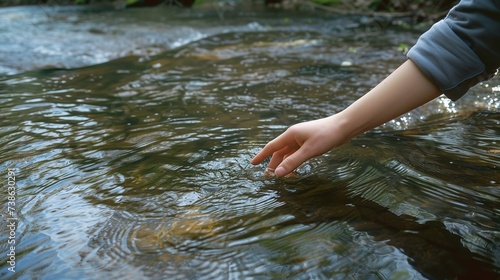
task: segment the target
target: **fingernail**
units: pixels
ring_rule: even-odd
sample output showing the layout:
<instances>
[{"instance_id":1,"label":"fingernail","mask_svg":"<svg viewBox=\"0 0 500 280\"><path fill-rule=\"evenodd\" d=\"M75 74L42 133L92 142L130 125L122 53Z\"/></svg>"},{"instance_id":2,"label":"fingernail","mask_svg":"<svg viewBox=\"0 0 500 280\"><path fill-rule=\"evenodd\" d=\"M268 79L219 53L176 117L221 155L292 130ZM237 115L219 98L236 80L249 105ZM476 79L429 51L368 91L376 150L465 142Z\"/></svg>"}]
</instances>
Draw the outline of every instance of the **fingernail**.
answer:
<instances>
[{"instance_id":1,"label":"fingernail","mask_svg":"<svg viewBox=\"0 0 500 280\"><path fill-rule=\"evenodd\" d=\"M278 167L274 172L276 175L280 177L286 175L286 171L285 168L281 167Z\"/></svg>"}]
</instances>

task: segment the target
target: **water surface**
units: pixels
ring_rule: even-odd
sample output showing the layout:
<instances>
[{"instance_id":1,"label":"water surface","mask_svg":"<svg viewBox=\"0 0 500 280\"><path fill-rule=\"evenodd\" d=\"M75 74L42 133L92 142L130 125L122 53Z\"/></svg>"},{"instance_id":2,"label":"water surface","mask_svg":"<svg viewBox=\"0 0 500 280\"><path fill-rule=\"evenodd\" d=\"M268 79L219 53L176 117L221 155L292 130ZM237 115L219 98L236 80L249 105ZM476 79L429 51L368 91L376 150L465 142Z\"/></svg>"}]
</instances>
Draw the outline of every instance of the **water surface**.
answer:
<instances>
[{"instance_id":1,"label":"water surface","mask_svg":"<svg viewBox=\"0 0 500 280\"><path fill-rule=\"evenodd\" d=\"M8 279L289 279L444 279L478 277L498 279L500 252L499 210L500 126L499 77L476 86L456 104L443 97L372 131L327 154L307 162L297 172L298 178L279 179L263 177L265 165L253 166L248 163L261 147L291 124L337 113L370 89L405 60L399 45L413 45L420 32L369 19L288 12L252 10L235 11L150 9L108 10L84 10L77 8L42 10L38 7L0 9L0 37L2 41L0 64L0 170L6 184L8 168L16 171L16 273L8 272L8 229L1 230L1 277ZM7 199L2 199L2 220L7 220Z\"/></svg>"}]
</instances>

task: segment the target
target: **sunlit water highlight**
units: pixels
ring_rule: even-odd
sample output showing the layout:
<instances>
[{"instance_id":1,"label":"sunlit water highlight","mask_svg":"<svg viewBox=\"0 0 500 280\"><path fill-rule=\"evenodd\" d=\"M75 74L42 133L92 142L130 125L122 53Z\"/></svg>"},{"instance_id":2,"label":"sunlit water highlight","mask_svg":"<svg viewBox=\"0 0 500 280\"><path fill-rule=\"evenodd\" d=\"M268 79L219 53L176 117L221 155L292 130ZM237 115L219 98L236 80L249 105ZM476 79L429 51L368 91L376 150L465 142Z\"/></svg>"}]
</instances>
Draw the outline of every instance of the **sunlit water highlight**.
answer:
<instances>
[{"instance_id":1,"label":"sunlit water highlight","mask_svg":"<svg viewBox=\"0 0 500 280\"><path fill-rule=\"evenodd\" d=\"M11 43L2 46L0 89L0 142L2 179L7 177L8 167L17 170L16 214L18 218L15 274L7 270L8 231L1 227L1 277L8 279L281 279L451 279L457 277L495 279L500 268L499 194L500 128L498 77L474 87L467 96L455 104L441 98L355 139L327 155L309 161L297 171L298 178L279 179L263 177L265 166L250 166L249 161L263 145L293 123L323 117L343 109L397 67L405 59L397 46L414 43L419 33L395 27L383 28L366 19L276 13L227 12L223 20L216 12L151 10L83 11L74 8L43 13L30 7L0 10L1 14L21 21L0 20L0 38ZM6 220L7 199L2 199L2 219ZM19 36L18 29L27 30L30 40ZM26 46L21 54L15 53L20 45ZM38 26L27 19L40 19Z\"/></svg>"}]
</instances>

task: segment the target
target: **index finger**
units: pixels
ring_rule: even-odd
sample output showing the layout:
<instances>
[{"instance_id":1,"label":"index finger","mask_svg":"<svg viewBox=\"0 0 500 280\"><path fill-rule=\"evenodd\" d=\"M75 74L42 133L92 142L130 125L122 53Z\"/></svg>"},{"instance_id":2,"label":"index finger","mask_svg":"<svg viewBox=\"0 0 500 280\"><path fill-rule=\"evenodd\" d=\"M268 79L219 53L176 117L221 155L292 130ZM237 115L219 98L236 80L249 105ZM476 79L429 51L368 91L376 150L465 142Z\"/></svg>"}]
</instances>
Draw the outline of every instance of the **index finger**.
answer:
<instances>
[{"instance_id":1,"label":"index finger","mask_svg":"<svg viewBox=\"0 0 500 280\"><path fill-rule=\"evenodd\" d=\"M284 135L286 133L284 133L279 136L265 145L265 147L251 160L251 164L255 165L259 164L265 160L267 158L273 155L275 152L280 150L286 147L287 145Z\"/></svg>"}]
</instances>

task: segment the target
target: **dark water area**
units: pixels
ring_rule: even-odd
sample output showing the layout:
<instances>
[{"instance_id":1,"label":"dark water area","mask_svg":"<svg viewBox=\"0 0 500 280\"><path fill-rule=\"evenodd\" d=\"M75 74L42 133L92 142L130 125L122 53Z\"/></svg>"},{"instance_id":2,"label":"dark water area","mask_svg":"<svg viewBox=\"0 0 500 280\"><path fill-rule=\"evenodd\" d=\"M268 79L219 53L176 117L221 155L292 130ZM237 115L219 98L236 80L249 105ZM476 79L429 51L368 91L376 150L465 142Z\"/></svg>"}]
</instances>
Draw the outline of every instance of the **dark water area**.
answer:
<instances>
[{"instance_id":1,"label":"dark water area","mask_svg":"<svg viewBox=\"0 0 500 280\"><path fill-rule=\"evenodd\" d=\"M92 10L69 7L0 8L0 161L1 183L0 278L5 279L500 279L500 141L500 79L496 77L471 89L465 97L454 103L443 97L358 137L325 155L311 160L298 169L296 178L277 179L264 176L265 165L253 166L248 162L265 144L293 123L324 117L340 111L369 90L405 60L400 45L412 46L421 32L363 17L347 17L291 11L233 10L209 7L188 10L156 9Z\"/></svg>"}]
</instances>

